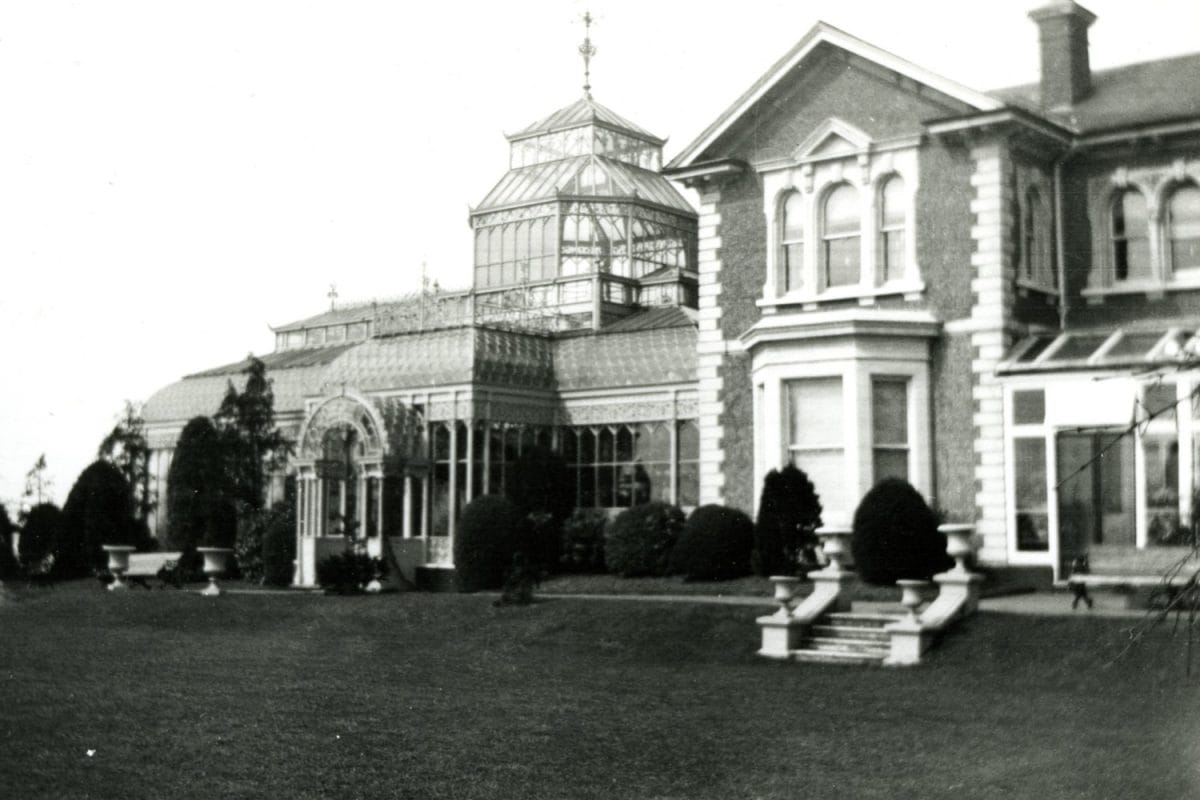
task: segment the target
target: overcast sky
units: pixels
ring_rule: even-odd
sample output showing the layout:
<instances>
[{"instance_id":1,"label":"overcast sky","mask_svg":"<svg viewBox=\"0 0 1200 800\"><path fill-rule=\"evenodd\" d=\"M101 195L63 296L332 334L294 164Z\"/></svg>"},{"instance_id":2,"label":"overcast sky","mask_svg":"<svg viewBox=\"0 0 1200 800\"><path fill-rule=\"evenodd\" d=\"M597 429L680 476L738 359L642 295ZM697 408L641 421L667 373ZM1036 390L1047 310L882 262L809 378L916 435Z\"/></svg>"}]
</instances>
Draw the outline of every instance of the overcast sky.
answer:
<instances>
[{"instance_id":1,"label":"overcast sky","mask_svg":"<svg viewBox=\"0 0 1200 800\"><path fill-rule=\"evenodd\" d=\"M0 498L14 511L29 466L44 452L60 503L127 399L141 400L187 373L271 349L270 327L322 311L331 282L344 302L400 294L418 288L422 261L445 288L467 285L471 255L467 213L507 169L504 136L575 100L581 94L580 17L587 7L595 17L592 83L596 100L668 140L670 158L820 19L973 88L988 89L1036 80L1036 30L1025 14L1038 0L989 1L745 0L726 3L652 3L645 0L509 0L489 3L311 2L77 2L6 0L0 4L0 337ZM1093 0L1092 65L1098 68L1198 50L1198 0Z\"/></svg>"}]
</instances>

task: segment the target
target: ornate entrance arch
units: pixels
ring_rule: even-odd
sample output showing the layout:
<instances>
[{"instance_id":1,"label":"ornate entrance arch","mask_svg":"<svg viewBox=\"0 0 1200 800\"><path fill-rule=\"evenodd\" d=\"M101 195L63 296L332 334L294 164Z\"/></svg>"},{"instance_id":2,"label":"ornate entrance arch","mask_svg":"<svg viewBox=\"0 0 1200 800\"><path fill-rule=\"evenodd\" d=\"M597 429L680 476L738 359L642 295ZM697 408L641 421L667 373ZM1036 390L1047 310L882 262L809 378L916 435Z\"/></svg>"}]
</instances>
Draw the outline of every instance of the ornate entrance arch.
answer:
<instances>
[{"instance_id":1,"label":"ornate entrance arch","mask_svg":"<svg viewBox=\"0 0 1200 800\"><path fill-rule=\"evenodd\" d=\"M340 551L346 544L346 536L363 543L373 556L385 555L384 537L413 537L413 518L419 512L424 490L424 475L422 470L423 422L415 410L389 402L382 413L370 400L354 392L343 392L319 402L301 426L296 454L298 563L297 584L314 585L316 563L327 554ZM414 496L412 484L414 477L422 483L420 495Z\"/></svg>"}]
</instances>

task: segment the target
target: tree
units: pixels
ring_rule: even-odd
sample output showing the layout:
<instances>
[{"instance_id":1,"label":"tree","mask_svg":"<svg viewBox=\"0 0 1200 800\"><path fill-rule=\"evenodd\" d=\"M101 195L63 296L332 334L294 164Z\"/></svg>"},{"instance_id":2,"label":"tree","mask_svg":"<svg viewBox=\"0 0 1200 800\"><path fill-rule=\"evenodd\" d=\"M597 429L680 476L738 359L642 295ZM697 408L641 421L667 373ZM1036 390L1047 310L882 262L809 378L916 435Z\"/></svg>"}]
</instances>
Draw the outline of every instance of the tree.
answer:
<instances>
[{"instance_id":1,"label":"tree","mask_svg":"<svg viewBox=\"0 0 1200 800\"><path fill-rule=\"evenodd\" d=\"M36 573L41 572L47 560L52 556L55 545L61 538L62 512L54 503L45 502L34 506L27 511L22 529L19 557L24 571Z\"/></svg>"},{"instance_id":2,"label":"tree","mask_svg":"<svg viewBox=\"0 0 1200 800\"><path fill-rule=\"evenodd\" d=\"M168 542L172 549L186 550L198 546L208 527L208 517L228 495L228 485L222 441L211 419L202 415L190 420L181 432L168 474L167 511Z\"/></svg>"},{"instance_id":3,"label":"tree","mask_svg":"<svg viewBox=\"0 0 1200 800\"><path fill-rule=\"evenodd\" d=\"M532 552L526 554L531 565L549 571L557 565L561 547L561 534L563 523L574 509L574 489L566 462L561 456L542 446L533 446L525 449L515 463L505 486L507 496L528 520L533 541Z\"/></svg>"},{"instance_id":4,"label":"tree","mask_svg":"<svg viewBox=\"0 0 1200 800\"><path fill-rule=\"evenodd\" d=\"M754 559L755 571L762 576L794 573L803 555L810 554L816 543L815 531L821 524L822 507L813 485L805 473L793 465L789 464L780 471L772 470L765 477L754 534L755 538Z\"/></svg>"},{"instance_id":5,"label":"tree","mask_svg":"<svg viewBox=\"0 0 1200 800\"><path fill-rule=\"evenodd\" d=\"M47 466L45 454L43 452L39 457L31 469L27 472L24 490L22 497L23 503L26 510L33 506L41 505L45 502L52 488L53 481L46 476Z\"/></svg>"},{"instance_id":6,"label":"tree","mask_svg":"<svg viewBox=\"0 0 1200 800\"><path fill-rule=\"evenodd\" d=\"M63 511L63 521L59 539L55 546L55 572L58 577L73 578L88 575L104 564L103 544L136 545L138 537L131 490L123 474L113 463L98 459L82 471L68 495Z\"/></svg>"},{"instance_id":7,"label":"tree","mask_svg":"<svg viewBox=\"0 0 1200 800\"><path fill-rule=\"evenodd\" d=\"M227 474L231 490L236 499L255 511L262 509L266 498L265 487L270 473L282 467L290 451L290 445L274 423L274 398L264 362L251 355L244 373L247 377L244 389L239 393L233 383L229 382L225 396L213 420L224 446Z\"/></svg>"},{"instance_id":8,"label":"tree","mask_svg":"<svg viewBox=\"0 0 1200 800\"><path fill-rule=\"evenodd\" d=\"M123 412L113 428L102 441L98 449L98 457L113 464L123 475L132 492L135 513L138 519L146 519L156 504L150 484L149 465L150 450L145 435L145 425L140 405L126 399Z\"/></svg>"},{"instance_id":9,"label":"tree","mask_svg":"<svg viewBox=\"0 0 1200 800\"><path fill-rule=\"evenodd\" d=\"M17 577L20 570L14 554L12 545L14 528L6 507L0 502L0 598L4 593L3 580Z\"/></svg>"}]
</instances>

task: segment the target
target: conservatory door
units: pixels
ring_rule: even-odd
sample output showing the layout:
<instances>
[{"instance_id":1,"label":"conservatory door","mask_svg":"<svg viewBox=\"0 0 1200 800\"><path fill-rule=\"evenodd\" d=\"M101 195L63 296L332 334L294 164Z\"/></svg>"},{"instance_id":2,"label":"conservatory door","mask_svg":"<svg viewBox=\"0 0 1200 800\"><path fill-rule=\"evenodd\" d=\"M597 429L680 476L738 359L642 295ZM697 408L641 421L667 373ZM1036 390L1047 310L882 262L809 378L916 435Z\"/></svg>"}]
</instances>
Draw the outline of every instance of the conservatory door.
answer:
<instances>
[{"instance_id":1,"label":"conservatory door","mask_svg":"<svg viewBox=\"0 0 1200 800\"><path fill-rule=\"evenodd\" d=\"M1128 433L1106 429L1093 429L1058 433L1056 438L1057 460L1057 495L1059 558L1060 575L1070 575L1073 560L1087 554L1091 545L1112 545L1133 548L1136 540L1136 510L1134 440Z\"/></svg>"}]
</instances>

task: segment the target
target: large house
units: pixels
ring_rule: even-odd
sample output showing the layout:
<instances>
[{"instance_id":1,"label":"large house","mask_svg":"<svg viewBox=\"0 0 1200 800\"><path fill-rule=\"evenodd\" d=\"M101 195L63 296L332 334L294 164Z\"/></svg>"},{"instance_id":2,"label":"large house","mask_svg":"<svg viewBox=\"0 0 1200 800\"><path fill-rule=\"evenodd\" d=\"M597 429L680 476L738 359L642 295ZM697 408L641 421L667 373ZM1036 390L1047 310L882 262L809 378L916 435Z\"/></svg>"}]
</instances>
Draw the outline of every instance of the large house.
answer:
<instances>
[{"instance_id":1,"label":"large house","mask_svg":"<svg viewBox=\"0 0 1200 800\"><path fill-rule=\"evenodd\" d=\"M532 441L552 446L573 465L578 505L615 508L657 497L684 505L719 502L752 511L765 473L791 460L812 476L829 521L848 517L871 484L888 475L908 479L951 519L976 523L984 563L1043 567L1062 579L1076 556L1101 549L1119 558L1178 545L1191 515L1200 441L1196 429L1200 315L1200 54L1093 72L1087 47L1092 14L1070 0L1058 0L1029 14L1042 43L1040 82L988 93L970 89L825 24L818 24L661 170L662 141L586 97L510 137L511 168L470 217L476 242L474 288L462 293L424 292L404 302L341 308L277 329L277 350L266 356L281 422L298 443L289 473L296 481L301 584L312 583L314 560L351 518L369 537L392 536L410 564L446 564L461 504L503 485L506 467ZM185 378L155 395L146 405L160 493L174 440L189 416L213 413L236 364ZM699 192L698 216L666 178Z\"/></svg>"}]
</instances>

